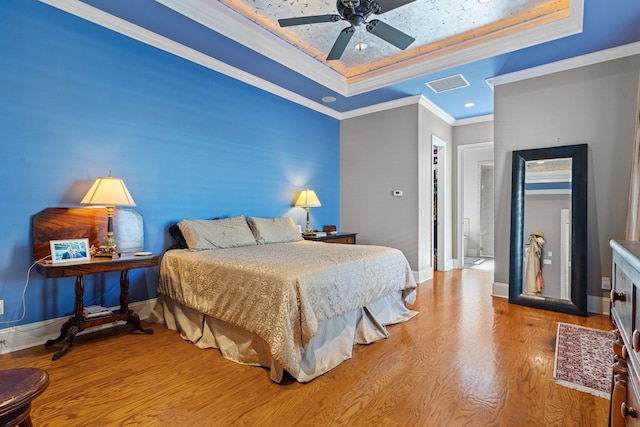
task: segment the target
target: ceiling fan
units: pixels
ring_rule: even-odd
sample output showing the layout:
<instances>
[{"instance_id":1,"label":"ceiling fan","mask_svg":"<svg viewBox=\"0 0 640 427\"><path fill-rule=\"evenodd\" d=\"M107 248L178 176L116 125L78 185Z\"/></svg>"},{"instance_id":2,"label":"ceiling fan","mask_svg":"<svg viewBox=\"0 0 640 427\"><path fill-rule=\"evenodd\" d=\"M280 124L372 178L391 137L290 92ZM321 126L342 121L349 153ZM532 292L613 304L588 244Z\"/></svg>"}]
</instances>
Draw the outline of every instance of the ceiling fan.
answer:
<instances>
[{"instance_id":1,"label":"ceiling fan","mask_svg":"<svg viewBox=\"0 0 640 427\"><path fill-rule=\"evenodd\" d=\"M337 22L341 20L349 22L350 26L342 30L328 55L326 60L336 60L340 58L345 50L356 29L355 27L364 24L367 31L395 46L403 50L407 48L416 39L377 19L366 21L372 13L378 15L415 1L416 0L337 0L338 15L333 14L279 19L278 21L281 27L330 22Z\"/></svg>"}]
</instances>

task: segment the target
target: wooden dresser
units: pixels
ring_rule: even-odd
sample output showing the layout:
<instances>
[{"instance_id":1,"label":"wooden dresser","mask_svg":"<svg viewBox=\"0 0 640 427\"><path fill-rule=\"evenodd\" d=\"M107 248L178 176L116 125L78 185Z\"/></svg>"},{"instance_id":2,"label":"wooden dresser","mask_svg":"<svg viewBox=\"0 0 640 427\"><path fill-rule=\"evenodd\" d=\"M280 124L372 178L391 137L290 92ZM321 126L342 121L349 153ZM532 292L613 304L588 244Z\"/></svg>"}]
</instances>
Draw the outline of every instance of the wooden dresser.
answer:
<instances>
[{"instance_id":1,"label":"wooden dresser","mask_svg":"<svg viewBox=\"0 0 640 427\"><path fill-rule=\"evenodd\" d=\"M614 427L623 426L640 426L640 329L639 320L640 308L637 303L640 284L640 241L628 241L612 240L610 244L613 250L611 304L611 318L616 328L614 332L616 339L613 346L614 358L611 399L610 426Z\"/></svg>"}]
</instances>

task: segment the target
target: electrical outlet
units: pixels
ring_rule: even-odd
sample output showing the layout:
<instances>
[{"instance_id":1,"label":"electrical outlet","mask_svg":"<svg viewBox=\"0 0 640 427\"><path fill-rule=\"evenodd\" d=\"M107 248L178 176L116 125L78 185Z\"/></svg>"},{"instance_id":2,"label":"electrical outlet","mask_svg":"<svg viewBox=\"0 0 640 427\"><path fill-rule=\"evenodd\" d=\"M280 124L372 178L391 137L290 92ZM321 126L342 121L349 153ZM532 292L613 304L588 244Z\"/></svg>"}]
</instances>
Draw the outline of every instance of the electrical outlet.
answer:
<instances>
[{"instance_id":1,"label":"electrical outlet","mask_svg":"<svg viewBox=\"0 0 640 427\"><path fill-rule=\"evenodd\" d=\"M601 284L601 288L604 290L611 290L611 281L609 277L602 277Z\"/></svg>"},{"instance_id":2,"label":"electrical outlet","mask_svg":"<svg viewBox=\"0 0 640 427\"><path fill-rule=\"evenodd\" d=\"M4 300L0 300L0 315L4 315Z\"/></svg>"}]
</instances>

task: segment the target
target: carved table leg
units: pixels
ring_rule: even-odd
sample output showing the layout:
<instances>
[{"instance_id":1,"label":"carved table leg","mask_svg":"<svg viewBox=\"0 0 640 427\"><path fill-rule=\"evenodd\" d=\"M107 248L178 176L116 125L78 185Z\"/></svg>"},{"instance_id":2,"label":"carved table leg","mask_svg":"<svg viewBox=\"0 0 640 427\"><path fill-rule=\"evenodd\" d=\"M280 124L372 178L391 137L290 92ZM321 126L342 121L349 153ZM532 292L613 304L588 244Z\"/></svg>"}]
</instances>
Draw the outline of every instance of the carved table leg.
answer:
<instances>
[{"instance_id":1,"label":"carved table leg","mask_svg":"<svg viewBox=\"0 0 640 427\"><path fill-rule=\"evenodd\" d=\"M120 309L121 313L128 313L127 323L134 326L135 330L137 330L146 334L153 334L154 332L151 328L147 329L143 328L140 319L138 315L131 310L128 309L129 296L128 292L129 286L129 281L128 270L121 271L120 280L121 291L120 296L120 302L121 304Z\"/></svg>"},{"instance_id":2,"label":"carved table leg","mask_svg":"<svg viewBox=\"0 0 640 427\"><path fill-rule=\"evenodd\" d=\"M68 330L75 321L75 318L71 318L68 320L62 325L60 334L57 338L48 340L44 345L47 347L52 345L61 341L65 338L66 335Z\"/></svg>"},{"instance_id":3,"label":"carved table leg","mask_svg":"<svg viewBox=\"0 0 640 427\"><path fill-rule=\"evenodd\" d=\"M154 333L153 329L149 328L145 329L142 325L139 317L138 314L137 314L133 312L129 312L128 315L127 323L133 325L135 330L137 330L146 334L152 334Z\"/></svg>"},{"instance_id":4,"label":"carved table leg","mask_svg":"<svg viewBox=\"0 0 640 427\"><path fill-rule=\"evenodd\" d=\"M73 341L76 335L80 330L79 326L75 324L69 328L67 333L65 339L62 349L61 349L53 355L52 360L57 360L63 356L69 349L73 345Z\"/></svg>"},{"instance_id":5,"label":"carved table leg","mask_svg":"<svg viewBox=\"0 0 640 427\"><path fill-rule=\"evenodd\" d=\"M60 334L57 338L49 340L45 343L45 346L50 346L63 340L64 338L64 343L62 349L57 352L53 355L52 360L56 360L63 356L69 349L73 343L73 340L76 334L81 330L79 325L82 320L84 309L83 305L84 285L83 276L79 276L76 276L75 289L74 316L69 319L62 325Z\"/></svg>"}]
</instances>

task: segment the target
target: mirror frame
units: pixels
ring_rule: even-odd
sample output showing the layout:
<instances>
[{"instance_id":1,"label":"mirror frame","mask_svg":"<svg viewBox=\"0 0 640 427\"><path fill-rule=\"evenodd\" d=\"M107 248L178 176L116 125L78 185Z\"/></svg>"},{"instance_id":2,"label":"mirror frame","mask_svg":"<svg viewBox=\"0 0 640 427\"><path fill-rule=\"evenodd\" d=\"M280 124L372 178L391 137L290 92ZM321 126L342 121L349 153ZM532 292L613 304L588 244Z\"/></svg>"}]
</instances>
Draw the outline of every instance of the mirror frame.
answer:
<instances>
[{"instance_id":1,"label":"mirror frame","mask_svg":"<svg viewBox=\"0 0 640 427\"><path fill-rule=\"evenodd\" d=\"M588 144L513 151L512 164L511 217L511 246L509 284L509 303L573 314L587 316L587 247L588 237L587 210ZM523 294L524 215L525 187L525 166L527 161L552 159L557 158L572 158L571 211L571 242L572 247L571 264L571 299L567 300Z\"/></svg>"}]
</instances>

